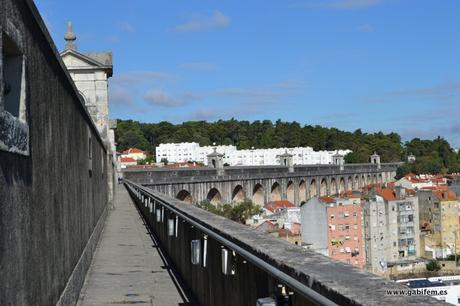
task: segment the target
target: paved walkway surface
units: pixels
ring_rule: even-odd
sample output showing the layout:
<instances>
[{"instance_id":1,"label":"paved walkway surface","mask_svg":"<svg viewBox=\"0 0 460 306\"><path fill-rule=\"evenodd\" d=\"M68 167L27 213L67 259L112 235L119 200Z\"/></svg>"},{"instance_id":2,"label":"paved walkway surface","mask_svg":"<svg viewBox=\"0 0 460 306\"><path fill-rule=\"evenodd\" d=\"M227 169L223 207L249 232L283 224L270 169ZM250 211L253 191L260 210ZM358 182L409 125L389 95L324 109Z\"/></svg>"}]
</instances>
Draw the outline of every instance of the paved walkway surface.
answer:
<instances>
[{"instance_id":1,"label":"paved walkway surface","mask_svg":"<svg viewBox=\"0 0 460 306\"><path fill-rule=\"evenodd\" d=\"M153 305L157 306L178 305L192 305L187 296L164 259L156 243L150 234L128 193L124 186L118 185L114 211L110 211L90 268L83 286L77 306L122 305Z\"/></svg>"}]
</instances>

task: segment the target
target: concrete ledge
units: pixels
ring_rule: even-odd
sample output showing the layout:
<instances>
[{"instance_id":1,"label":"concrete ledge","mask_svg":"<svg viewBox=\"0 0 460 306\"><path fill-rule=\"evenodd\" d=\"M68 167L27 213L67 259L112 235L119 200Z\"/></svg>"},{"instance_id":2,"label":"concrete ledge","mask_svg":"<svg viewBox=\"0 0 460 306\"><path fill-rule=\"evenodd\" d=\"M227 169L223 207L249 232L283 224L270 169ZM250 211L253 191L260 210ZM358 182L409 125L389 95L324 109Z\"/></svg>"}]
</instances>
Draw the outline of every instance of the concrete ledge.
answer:
<instances>
[{"instance_id":1,"label":"concrete ledge","mask_svg":"<svg viewBox=\"0 0 460 306\"><path fill-rule=\"evenodd\" d=\"M80 294L81 289L84 283L86 275L91 264L93 256L97 246L100 239L101 234L104 227L107 216L109 209L107 204L97 223L84 249L80 258L68 280L65 288L55 306L65 306L76 305Z\"/></svg>"}]
</instances>

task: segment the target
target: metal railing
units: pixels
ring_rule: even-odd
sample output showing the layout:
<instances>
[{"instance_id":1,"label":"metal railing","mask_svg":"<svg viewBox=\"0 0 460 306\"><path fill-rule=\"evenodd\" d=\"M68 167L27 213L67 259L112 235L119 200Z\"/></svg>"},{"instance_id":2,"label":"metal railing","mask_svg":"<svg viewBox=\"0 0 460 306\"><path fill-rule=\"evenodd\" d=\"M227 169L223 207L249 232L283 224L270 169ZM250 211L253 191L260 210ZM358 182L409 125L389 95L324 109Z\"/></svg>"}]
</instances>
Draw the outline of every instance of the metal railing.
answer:
<instances>
[{"instance_id":1,"label":"metal railing","mask_svg":"<svg viewBox=\"0 0 460 306\"><path fill-rule=\"evenodd\" d=\"M156 204L160 205L168 210L200 231L205 235L212 238L227 248L233 251L237 254L272 276L297 293L301 295L311 302L318 305L333 306L339 305L325 297L303 283L282 271L266 261L260 258L238 245L211 229L205 226L183 213L165 200L159 193L128 180L124 181L129 190L139 198L145 204L149 202L147 198L152 198L155 202L151 204L156 206L153 210L157 210Z\"/></svg>"},{"instance_id":2,"label":"metal railing","mask_svg":"<svg viewBox=\"0 0 460 306\"><path fill-rule=\"evenodd\" d=\"M285 241L275 238L183 202L125 179L125 184L144 219L177 270L201 304L206 306L215 305L227 306L234 305L254 305L258 298L275 297L279 305L390 305L398 304L413 305L438 305L445 304L429 297L419 297L389 296L384 293L388 289L402 290L401 286L326 257L317 253L292 245ZM198 256L202 262L198 262L193 250L197 243L201 248ZM224 259L230 258L231 268L225 268Z\"/></svg>"}]
</instances>

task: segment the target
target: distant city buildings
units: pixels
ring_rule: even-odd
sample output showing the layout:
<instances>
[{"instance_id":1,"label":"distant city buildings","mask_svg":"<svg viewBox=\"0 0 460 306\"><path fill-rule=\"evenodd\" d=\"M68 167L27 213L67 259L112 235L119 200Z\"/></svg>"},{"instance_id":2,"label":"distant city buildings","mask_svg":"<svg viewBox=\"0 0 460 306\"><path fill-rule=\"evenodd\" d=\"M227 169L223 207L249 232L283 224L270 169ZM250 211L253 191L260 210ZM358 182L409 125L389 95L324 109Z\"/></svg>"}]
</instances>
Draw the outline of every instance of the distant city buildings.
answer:
<instances>
[{"instance_id":1,"label":"distant city buildings","mask_svg":"<svg viewBox=\"0 0 460 306\"><path fill-rule=\"evenodd\" d=\"M131 158L137 161L146 159L147 155L145 151L135 148L129 148L129 149L122 152L121 157L127 158Z\"/></svg>"},{"instance_id":2,"label":"distant city buildings","mask_svg":"<svg viewBox=\"0 0 460 306\"><path fill-rule=\"evenodd\" d=\"M333 154L337 154L345 155L351 152L350 150L328 151L315 151L310 147L281 148L263 149L256 149L238 150L234 145L206 146L201 147L198 143L193 142L191 143L174 143L160 144L156 149L156 158L157 162L164 160L171 162L180 162L195 161L207 165L208 161L207 156L215 150L224 155L223 159L224 163L233 166L280 165L280 156L286 152L293 155L293 162L298 165L321 164L333 164Z\"/></svg>"},{"instance_id":3,"label":"distant city buildings","mask_svg":"<svg viewBox=\"0 0 460 306\"><path fill-rule=\"evenodd\" d=\"M297 207L292 203L286 200L282 200L278 201L272 201L264 205L262 213L253 217L246 221L246 224L253 226L259 231L271 234L272 235L286 240L292 243L301 245L301 237L300 232L301 228L300 217L300 207Z\"/></svg>"},{"instance_id":4,"label":"distant city buildings","mask_svg":"<svg viewBox=\"0 0 460 306\"><path fill-rule=\"evenodd\" d=\"M409 189L418 190L426 188L431 188L439 186L447 186L447 179L441 175L417 175L410 173L402 178L395 182L395 186L401 186Z\"/></svg>"},{"instance_id":5,"label":"distant city buildings","mask_svg":"<svg viewBox=\"0 0 460 306\"><path fill-rule=\"evenodd\" d=\"M129 149L122 152L118 158L118 159L119 164L122 169L129 167L138 165L138 161L146 159L147 156L146 152L136 148L129 148Z\"/></svg>"}]
</instances>

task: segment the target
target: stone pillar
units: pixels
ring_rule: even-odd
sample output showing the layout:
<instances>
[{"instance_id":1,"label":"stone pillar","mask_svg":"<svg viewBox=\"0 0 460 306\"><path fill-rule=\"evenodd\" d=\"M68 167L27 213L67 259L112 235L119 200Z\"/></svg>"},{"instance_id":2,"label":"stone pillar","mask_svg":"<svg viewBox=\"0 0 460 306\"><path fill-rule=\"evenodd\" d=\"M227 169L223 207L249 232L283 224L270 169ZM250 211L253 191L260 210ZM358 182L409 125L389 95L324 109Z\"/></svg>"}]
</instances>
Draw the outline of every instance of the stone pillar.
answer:
<instances>
[{"instance_id":1,"label":"stone pillar","mask_svg":"<svg viewBox=\"0 0 460 306\"><path fill-rule=\"evenodd\" d=\"M208 155L207 154L208 167L211 167L216 169L217 171L217 175L219 175L219 176L224 174L224 164L223 159L224 155L216 151L216 148L214 148L214 152Z\"/></svg>"},{"instance_id":2,"label":"stone pillar","mask_svg":"<svg viewBox=\"0 0 460 306\"><path fill-rule=\"evenodd\" d=\"M332 156L333 160L333 164L339 166L339 170L342 171L344 170L344 156L340 154L337 152L336 154Z\"/></svg>"},{"instance_id":3,"label":"stone pillar","mask_svg":"<svg viewBox=\"0 0 460 306\"><path fill-rule=\"evenodd\" d=\"M285 153L284 153L279 156L280 160L280 165L287 167L288 167L288 170L290 173L294 172L294 166L293 159L293 155L288 153L286 148L286 150Z\"/></svg>"},{"instance_id":4,"label":"stone pillar","mask_svg":"<svg viewBox=\"0 0 460 306\"><path fill-rule=\"evenodd\" d=\"M294 186L294 203L296 206L300 206L300 195L299 197L300 190L298 182L293 182Z\"/></svg>"},{"instance_id":5,"label":"stone pillar","mask_svg":"<svg viewBox=\"0 0 460 306\"><path fill-rule=\"evenodd\" d=\"M381 169L381 164L380 157L375 151L373 155L372 154L370 158L371 160L371 164L375 164L377 165L377 169Z\"/></svg>"}]
</instances>

